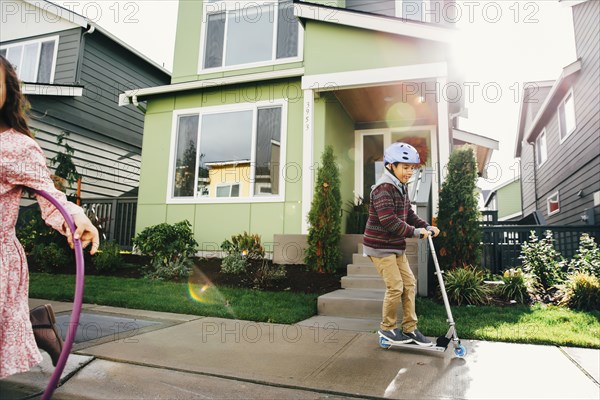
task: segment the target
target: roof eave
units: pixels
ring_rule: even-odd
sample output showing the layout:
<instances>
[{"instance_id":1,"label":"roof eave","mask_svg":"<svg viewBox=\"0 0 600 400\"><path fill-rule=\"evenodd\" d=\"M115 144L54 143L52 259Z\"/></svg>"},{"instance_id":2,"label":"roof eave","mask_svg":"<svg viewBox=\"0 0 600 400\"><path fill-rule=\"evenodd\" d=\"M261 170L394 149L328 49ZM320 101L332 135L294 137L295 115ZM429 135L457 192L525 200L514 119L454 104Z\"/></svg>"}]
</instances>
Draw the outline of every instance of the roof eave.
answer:
<instances>
[{"instance_id":1,"label":"roof eave","mask_svg":"<svg viewBox=\"0 0 600 400\"><path fill-rule=\"evenodd\" d=\"M434 24L420 22L383 16L375 14L350 11L341 8L324 6L312 3L307 3L294 0L294 15L301 20L312 20L349 26L370 30L434 41L445 43L449 43L453 41L455 36L455 29ZM331 10L335 11L335 18L331 17Z\"/></svg>"},{"instance_id":2,"label":"roof eave","mask_svg":"<svg viewBox=\"0 0 600 400\"><path fill-rule=\"evenodd\" d=\"M529 130L525 133L524 137L527 142L532 142L535 138L536 134L540 131L543 125L547 122L547 118L553 113L553 105L561 98L562 98L570 86L577 73L581 70L581 60L579 59L563 68L563 71L552 87L549 93L537 114Z\"/></svg>"}]
</instances>

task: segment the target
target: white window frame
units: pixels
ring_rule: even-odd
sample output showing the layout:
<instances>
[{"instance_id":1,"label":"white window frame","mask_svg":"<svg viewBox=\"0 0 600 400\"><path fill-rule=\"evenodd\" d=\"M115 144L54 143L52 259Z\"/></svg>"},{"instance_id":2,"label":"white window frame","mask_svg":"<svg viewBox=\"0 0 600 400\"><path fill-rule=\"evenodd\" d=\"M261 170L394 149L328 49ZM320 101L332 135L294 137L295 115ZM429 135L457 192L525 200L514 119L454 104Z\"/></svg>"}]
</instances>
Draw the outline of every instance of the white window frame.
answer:
<instances>
[{"instance_id":1,"label":"white window frame","mask_svg":"<svg viewBox=\"0 0 600 400\"><path fill-rule=\"evenodd\" d=\"M547 144L547 139L546 128L544 128L540 134L536 139L534 149L535 155L536 167L539 168L545 164L548 159ZM540 142L543 137L543 148L539 150L544 152L543 153L544 157L543 161L540 161L540 158L538 152L538 146L541 146Z\"/></svg>"},{"instance_id":2,"label":"white window frame","mask_svg":"<svg viewBox=\"0 0 600 400\"><path fill-rule=\"evenodd\" d=\"M302 24L298 23L299 28L298 35L298 56L280 59L276 59L277 41L278 13L274 13L275 22L274 27L272 56L271 60L226 66L206 68L204 67L205 49L205 44L207 32L209 10L207 8L215 9L219 10L209 14L215 14L223 12L228 13L240 9L240 5L245 3L226 0L216 0L214 1L207 1L203 2L202 25L200 39L200 47L198 63L198 74L203 74L217 72L221 72L251 68L284 64L294 63L303 61L303 51L304 29ZM224 36L223 53L226 54L227 48L228 19L226 14L225 21L226 19ZM262 0L259 2L249 2L249 4L263 5L268 4L278 4L279 0ZM226 62L223 56L223 64Z\"/></svg>"},{"instance_id":3,"label":"white window frame","mask_svg":"<svg viewBox=\"0 0 600 400\"><path fill-rule=\"evenodd\" d=\"M53 84L55 75L57 59L58 48L59 42L59 36L52 36L48 37L45 37L33 40L21 41L8 44L0 46L0 49L7 49L7 57L9 48L22 47L21 57L21 61L20 66L24 65L23 64L24 50L25 46L32 44L38 44L37 55L37 63L36 61L34 76L36 77L34 82L25 82L28 83L37 83L37 77L39 72L39 68L41 51L41 46L43 42L54 41L54 50L52 58L52 63L51 67L50 80L47 84ZM21 79L20 73L22 69L21 67L17 72L19 79Z\"/></svg>"},{"instance_id":4,"label":"white window frame","mask_svg":"<svg viewBox=\"0 0 600 400\"><path fill-rule=\"evenodd\" d=\"M283 202L285 198L286 174L286 161L285 152L287 140L288 99L276 99L263 101L233 104L209 107L175 110L173 114L169 155L169 163L166 204L213 204L236 203L272 203ZM251 150L250 197L207 197L203 196L187 197L173 197L173 190L175 170L178 121L179 116L199 115L198 131L199 139L203 115L244 111L253 111ZM258 109L281 107L281 129L280 136L281 148L279 164L279 193L275 195L254 194L255 178L255 168L256 150L257 121ZM194 191L196 192L198 184L196 177Z\"/></svg>"},{"instance_id":5,"label":"white window frame","mask_svg":"<svg viewBox=\"0 0 600 400\"><path fill-rule=\"evenodd\" d=\"M431 16L436 11L432 7L432 0L421 0L424 8L421 12L421 19L417 20L409 19L405 20L409 21L431 22ZM403 2L411 2L415 0L396 0L395 1L395 14L397 18L403 18L402 13L403 15Z\"/></svg>"},{"instance_id":6,"label":"white window frame","mask_svg":"<svg viewBox=\"0 0 600 400\"><path fill-rule=\"evenodd\" d=\"M547 197L546 201L547 207L547 215L550 216L554 215L560 212L560 198L559 191L557 191ZM558 207L555 211L550 211L550 203L553 198L556 198L555 202L558 203Z\"/></svg>"},{"instance_id":7,"label":"white window frame","mask_svg":"<svg viewBox=\"0 0 600 400\"><path fill-rule=\"evenodd\" d=\"M561 101L558 106L557 110L558 122L558 126L560 141L560 145L576 130L577 125L575 109L575 105L572 87L569 91ZM560 112L561 106L563 109L563 113L566 115L567 110L565 106L566 101L570 96L573 106L573 116L572 114L573 125L572 129L566 132L566 134L562 132L562 127Z\"/></svg>"}]
</instances>

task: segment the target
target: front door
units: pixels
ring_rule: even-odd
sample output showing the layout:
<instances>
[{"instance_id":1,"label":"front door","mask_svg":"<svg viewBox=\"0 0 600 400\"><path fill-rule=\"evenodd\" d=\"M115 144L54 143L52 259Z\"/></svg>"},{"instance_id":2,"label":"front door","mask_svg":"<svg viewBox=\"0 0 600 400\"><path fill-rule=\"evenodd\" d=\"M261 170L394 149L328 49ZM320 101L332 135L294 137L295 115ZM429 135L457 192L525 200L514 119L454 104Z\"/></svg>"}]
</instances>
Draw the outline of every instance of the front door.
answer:
<instances>
[{"instance_id":1,"label":"front door","mask_svg":"<svg viewBox=\"0 0 600 400\"><path fill-rule=\"evenodd\" d=\"M426 165L429 166L433 165L432 158L436 156L437 150L431 146L433 142L435 146L435 126L418 126L420 127L400 128L391 128L380 130L366 130L356 131L355 140L355 196L363 198L367 203L371 189L383 172L383 157L384 149L392 143L405 140L414 145L426 146L427 160ZM411 186L409 183L409 193L412 193ZM415 174L415 179L419 174Z\"/></svg>"}]
</instances>

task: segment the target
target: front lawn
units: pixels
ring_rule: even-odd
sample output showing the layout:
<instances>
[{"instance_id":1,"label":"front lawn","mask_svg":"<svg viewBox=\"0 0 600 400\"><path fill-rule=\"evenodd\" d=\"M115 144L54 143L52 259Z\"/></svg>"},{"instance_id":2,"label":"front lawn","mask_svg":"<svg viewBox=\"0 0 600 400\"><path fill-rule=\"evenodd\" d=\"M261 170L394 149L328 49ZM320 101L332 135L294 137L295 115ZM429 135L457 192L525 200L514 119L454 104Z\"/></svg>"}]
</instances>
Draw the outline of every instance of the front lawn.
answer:
<instances>
[{"instance_id":1,"label":"front lawn","mask_svg":"<svg viewBox=\"0 0 600 400\"><path fill-rule=\"evenodd\" d=\"M316 302L318 294L306 294L287 291L271 292L239 288L211 287L195 284L169 282L101 276L86 276L84 302L121 307L264 322L291 324L309 318L317 313ZM452 308L459 338L484 340L600 348L600 311L588 312L575 311L564 308L537 304L533 306L461 306ZM30 297L62 301L72 301L75 281L74 275L61 275L32 273L30 283ZM444 306L428 298L417 298L417 313L419 317L419 329L428 336L441 336L448 330Z\"/></svg>"}]
</instances>

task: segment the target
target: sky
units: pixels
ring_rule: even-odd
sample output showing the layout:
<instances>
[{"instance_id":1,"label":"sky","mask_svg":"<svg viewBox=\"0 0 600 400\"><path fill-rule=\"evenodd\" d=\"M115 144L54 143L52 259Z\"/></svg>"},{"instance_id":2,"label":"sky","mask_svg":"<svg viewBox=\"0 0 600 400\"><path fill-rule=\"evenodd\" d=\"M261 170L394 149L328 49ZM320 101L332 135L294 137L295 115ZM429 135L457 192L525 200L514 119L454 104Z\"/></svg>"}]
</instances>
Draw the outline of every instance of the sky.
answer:
<instances>
[{"instance_id":1,"label":"sky","mask_svg":"<svg viewBox=\"0 0 600 400\"><path fill-rule=\"evenodd\" d=\"M487 179L480 179L479 186L483 189L491 189L513 179L518 168L514 155L517 126L519 96L525 82L557 79L564 67L576 60L571 9L555 0L528 1L504 0L489 1L459 0L454 10L457 14L455 20L458 32L453 48L455 60L463 74L466 84L461 88L468 111L468 118L459 118L459 128L497 140L500 148L493 153ZM94 1L78 0L60 1L56 2L90 19L170 71L172 70L177 18L178 2L173 0L118 1L114 0ZM452 18L447 12L442 10L434 15L440 18Z\"/></svg>"}]
</instances>

